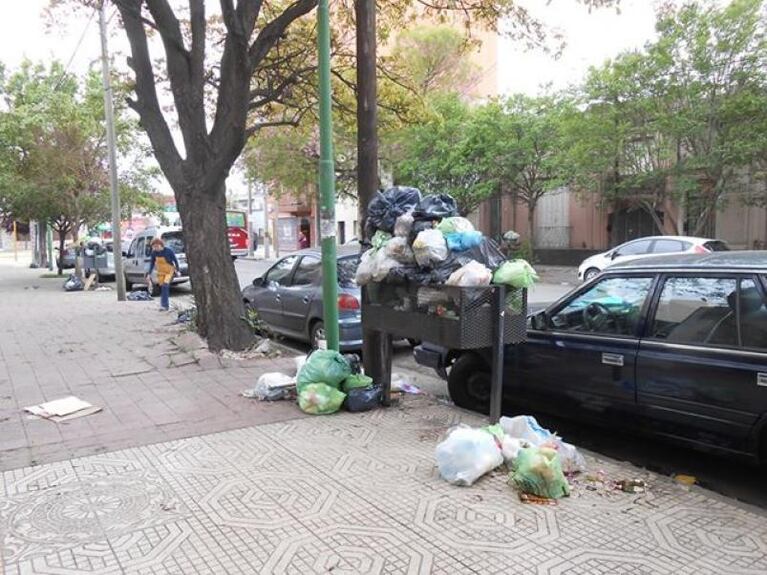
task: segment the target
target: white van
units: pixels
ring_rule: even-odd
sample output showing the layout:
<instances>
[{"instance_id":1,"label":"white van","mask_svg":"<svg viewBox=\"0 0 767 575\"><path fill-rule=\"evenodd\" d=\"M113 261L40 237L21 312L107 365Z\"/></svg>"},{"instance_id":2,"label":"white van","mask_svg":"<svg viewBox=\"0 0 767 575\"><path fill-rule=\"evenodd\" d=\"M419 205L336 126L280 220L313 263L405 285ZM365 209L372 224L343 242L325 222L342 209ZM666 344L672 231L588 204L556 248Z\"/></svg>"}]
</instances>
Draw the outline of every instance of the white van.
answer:
<instances>
[{"instance_id":1,"label":"white van","mask_svg":"<svg viewBox=\"0 0 767 575\"><path fill-rule=\"evenodd\" d=\"M180 275L171 280L173 285L184 283L189 280L184 237L181 228L175 227L150 227L138 233L134 238L127 252L123 253L124 270L126 289L130 290L135 285L146 285L146 275L149 269L151 253L151 242L153 238L159 237L164 241L165 245L174 251L178 260ZM159 288L156 281L156 269L152 275L154 289L159 293Z\"/></svg>"}]
</instances>

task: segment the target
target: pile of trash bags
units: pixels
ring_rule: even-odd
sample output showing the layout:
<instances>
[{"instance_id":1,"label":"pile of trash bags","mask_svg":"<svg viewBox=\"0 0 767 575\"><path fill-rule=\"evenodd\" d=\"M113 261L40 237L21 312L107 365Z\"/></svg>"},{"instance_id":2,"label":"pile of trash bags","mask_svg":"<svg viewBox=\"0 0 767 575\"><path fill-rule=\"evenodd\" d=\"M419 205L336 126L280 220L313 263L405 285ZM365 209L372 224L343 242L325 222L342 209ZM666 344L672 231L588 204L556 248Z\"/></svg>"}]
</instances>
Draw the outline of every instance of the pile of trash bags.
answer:
<instances>
[{"instance_id":1,"label":"pile of trash bags","mask_svg":"<svg viewBox=\"0 0 767 575\"><path fill-rule=\"evenodd\" d=\"M63 286L64 290L68 292L79 291L84 291L84 284L82 280L78 276L71 274L64 283Z\"/></svg>"},{"instance_id":2,"label":"pile of trash bags","mask_svg":"<svg viewBox=\"0 0 767 575\"><path fill-rule=\"evenodd\" d=\"M358 285L363 286L372 282L398 285L415 284L420 286L443 285L462 287L479 287L496 283L521 289L530 287L539 279L534 270L526 260L507 261L495 242L475 229L469 220L460 216L455 200L447 194L423 195L415 188L397 186L377 193L368 206L367 236L372 247L362 255L355 279Z\"/></svg>"},{"instance_id":3,"label":"pile of trash bags","mask_svg":"<svg viewBox=\"0 0 767 575\"><path fill-rule=\"evenodd\" d=\"M569 495L570 489L566 476L586 471L586 461L575 447L539 425L533 416L501 417L498 424L481 428L473 428L462 425L451 429L443 441L437 446L435 454L438 468L442 478L453 485L470 486L481 477L505 463L509 471L508 482L521 493L547 499L558 499Z\"/></svg>"}]
</instances>

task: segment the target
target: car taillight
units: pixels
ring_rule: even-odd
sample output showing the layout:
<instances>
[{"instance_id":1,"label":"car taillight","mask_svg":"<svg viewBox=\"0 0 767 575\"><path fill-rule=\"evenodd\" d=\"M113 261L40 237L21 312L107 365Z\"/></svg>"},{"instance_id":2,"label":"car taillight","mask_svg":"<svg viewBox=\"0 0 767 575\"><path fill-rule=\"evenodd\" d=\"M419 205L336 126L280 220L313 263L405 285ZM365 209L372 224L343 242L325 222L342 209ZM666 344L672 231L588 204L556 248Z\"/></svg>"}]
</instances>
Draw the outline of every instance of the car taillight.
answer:
<instances>
[{"instance_id":1,"label":"car taillight","mask_svg":"<svg viewBox=\"0 0 767 575\"><path fill-rule=\"evenodd\" d=\"M357 298L351 295L347 294L340 294L338 297L338 306L339 310L360 310L360 304Z\"/></svg>"},{"instance_id":2,"label":"car taillight","mask_svg":"<svg viewBox=\"0 0 767 575\"><path fill-rule=\"evenodd\" d=\"M701 254L706 254L710 253L710 250L709 250L703 246L699 245L696 245L694 249L694 253Z\"/></svg>"}]
</instances>

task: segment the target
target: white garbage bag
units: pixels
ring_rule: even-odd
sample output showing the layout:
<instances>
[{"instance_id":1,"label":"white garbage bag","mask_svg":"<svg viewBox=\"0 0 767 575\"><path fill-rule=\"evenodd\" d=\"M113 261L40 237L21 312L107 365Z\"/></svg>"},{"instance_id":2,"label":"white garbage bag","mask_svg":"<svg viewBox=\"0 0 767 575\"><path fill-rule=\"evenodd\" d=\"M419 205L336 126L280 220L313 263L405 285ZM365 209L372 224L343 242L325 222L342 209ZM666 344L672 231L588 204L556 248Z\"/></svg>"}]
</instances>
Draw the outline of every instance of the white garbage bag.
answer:
<instances>
[{"instance_id":1,"label":"white garbage bag","mask_svg":"<svg viewBox=\"0 0 767 575\"><path fill-rule=\"evenodd\" d=\"M518 455L521 449L527 446L526 442L518 438L512 437L508 435L505 435L502 441L502 454L504 461L508 464L512 463L513 461Z\"/></svg>"},{"instance_id":2,"label":"white garbage bag","mask_svg":"<svg viewBox=\"0 0 767 575\"><path fill-rule=\"evenodd\" d=\"M397 237L408 238L412 228L414 221L413 211L411 210L399 216L396 220L394 228L394 235Z\"/></svg>"},{"instance_id":3,"label":"white garbage bag","mask_svg":"<svg viewBox=\"0 0 767 575\"><path fill-rule=\"evenodd\" d=\"M503 456L494 437L489 432L464 426L453 429L444 441L439 444L436 449L436 459L441 477L452 484L466 486L473 484L478 478L504 463Z\"/></svg>"},{"instance_id":4,"label":"white garbage bag","mask_svg":"<svg viewBox=\"0 0 767 575\"><path fill-rule=\"evenodd\" d=\"M445 285L454 286L467 287L486 286L490 284L492 279L492 271L482 264L476 261L472 260L451 274L447 280Z\"/></svg>"},{"instance_id":5,"label":"white garbage bag","mask_svg":"<svg viewBox=\"0 0 767 575\"><path fill-rule=\"evenodd\" d=\"M253 398L261 400L272 401L280 400L286 398L291 390L295 389L296 383L295 378L278 372L266 373L260 376L254 388L243 392L243 397Z\"/></svg>"},{"instance_id":6,"label":"white garbage bag","mask_svg":"<svg viewBox=\"0 0 767 575\"><path fill-rule=\"evenodd\" d=\"M372 281L374 270L375 272L375 258L376 250L371 249L361 254L360 261L355 276L355 282L360 286L366 285Z\"/></svg>"},{"instance_id":7,"label":"white garbage bag","mask_svg":"<svg viewBox=\"0 0 767 575\"><path fill-rule=\"evenodd\" d=\"M384 281L386 277L391 269L398 267L400 263L387 255L386 249L380 249L375 254L373 258L373 268L372 277L373 281L378 282Z\"/></svg>"},{"instance_id":8,"label":"white garbage bag","mask_svg":"<svg viewBox=\"0 0 767 575\"><path fill-rule=\"evenodd\" d=\"M409 245L408 246L407 238L397 236L388 241L384 248L387 257L393 259L402 264L410 264L415 262L415 257L413 251Z\"/></svg>"},{"instance_id":9,"label":"white garbage bag","mask_svg":"<svg viewBox=\"0 0 767 575\"><path fill-rule=\"evenodd\" d=\"M429 229L420 232L417 236L412 246L415 256L416 261L420 266L425 267L433 263L443 261L447 258L449 251L443 234L439 230L433 229Z\"/></svg>"}]
</instances>

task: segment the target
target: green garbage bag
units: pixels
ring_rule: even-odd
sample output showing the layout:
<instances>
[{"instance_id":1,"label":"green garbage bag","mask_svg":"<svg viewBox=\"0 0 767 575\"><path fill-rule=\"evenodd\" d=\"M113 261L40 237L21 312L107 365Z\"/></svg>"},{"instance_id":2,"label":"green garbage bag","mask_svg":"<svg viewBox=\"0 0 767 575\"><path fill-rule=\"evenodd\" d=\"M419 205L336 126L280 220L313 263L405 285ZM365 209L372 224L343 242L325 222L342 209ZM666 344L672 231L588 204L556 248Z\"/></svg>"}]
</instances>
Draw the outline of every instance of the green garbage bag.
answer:
<instances>
[{"instance_id":1,"label":"green garbage bag","mask_svg":"<svg viewBox=\"0 0 767 575\"><path fill-rule=\"evenodd\" d=\"M527 261L520 259L505 262L498 267L493 276L493 283L509 285L516 288L528 288L533 286L539 279L538 275L532 266Z\"/></svg>"},{"instance_id":2,"label":"green garbage bag","mask_svg":"<svg viewBox=\"0 0 767 575\"><path fill-rule=\"evenodd\" d=\"M474 231L474 226L468 219L456 216L457 217L450 217L442 219L440 223L436 226L443 234L454 233L462 233Z\"/></svg>"},{"instance_id":3,"label":"green garbage bag","mask_svg":"<svg viewBox=\"0 0 767 575\"><path fill-rule=\"evenodd\" d=\"M551 448L544 448L530 447L521 449L514 462L514 469L509 476L509 483L514 485L521 492L547 498L556 499L570 495L569 485L563 473L559 456L556 450Z\"/></svg>"},{"instance_id":4,"label":"green garbage bag","mask_svg":"<svg viewBox=\"0 0 767 575\"><path fill-rule=\"evenodd\" d=\"M298 401L300 409L306 413L316 415L332 414L340 409L346 397L346 394L328 385L320 383L307 384L298 395Z\"/></svg>"},{"instance_id":5,"label":"green garbage bag","mask_svg":"<svg viewBox=\"0 0 767 575\"><path fill-rule=\"evenodd\" d=\"M371 377L361 374L352 374L344 380L342 387L343 391L347 393L352 389L367 388L373 386L373 380Z\"/></svg>"},{"instance_id":6,"label":"green garbage bag","mask_svg":"<svg viewBox=\"0 0 767 575\"><path fill-rule=\"evenodd\" d=\"M386 245L387 242L392 238L392 234L379 230L372 236L371 242L374 250L378 250Z\"/></svg>"},{"instance_id":7,"label":"green garbage bag","mask_svg":"<svg viewBox=\"0 0 767 575\"><path fill-rule=\"evenodd\" d=\"M297 391L300 393L306 385L321 383L337 389L344 380L351 375L351 368L347 360L338 352L331 350L315 350L307 359L297 376Z\"/></svg>"}]
</instances>

